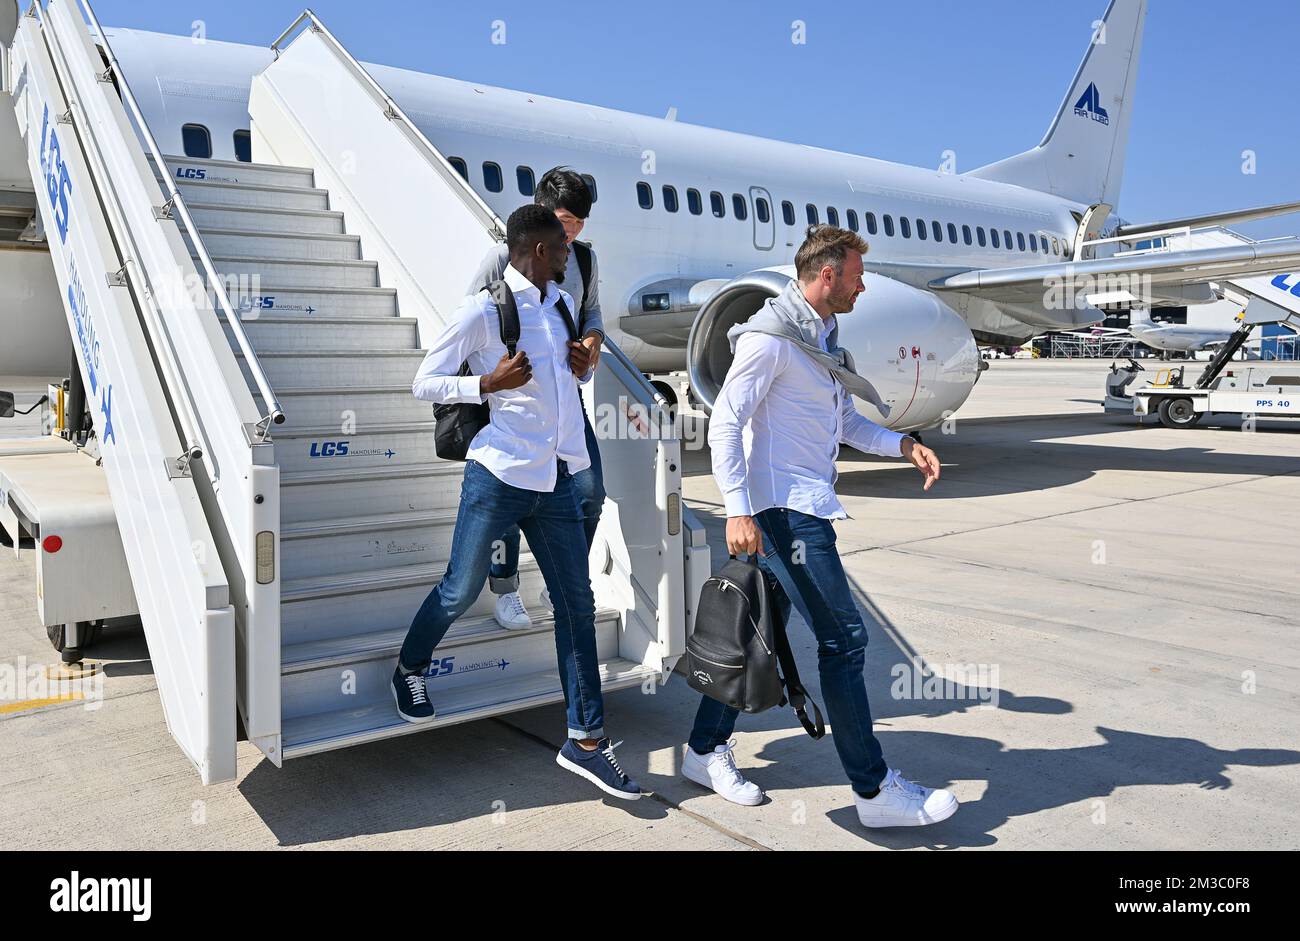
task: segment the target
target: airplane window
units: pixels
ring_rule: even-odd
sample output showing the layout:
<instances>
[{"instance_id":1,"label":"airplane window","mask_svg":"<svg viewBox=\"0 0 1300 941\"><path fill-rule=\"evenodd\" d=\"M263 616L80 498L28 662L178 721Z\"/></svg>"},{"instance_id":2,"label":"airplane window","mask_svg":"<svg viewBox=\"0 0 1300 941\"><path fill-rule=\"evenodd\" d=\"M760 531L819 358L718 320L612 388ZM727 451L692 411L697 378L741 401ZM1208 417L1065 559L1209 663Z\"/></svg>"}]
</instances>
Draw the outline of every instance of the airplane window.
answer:
<instances>
[{"instance_id":1,"label":"airplane window","mask_svg":"<svg viewBox=\"0 0 1300 941\"><path fill-rule=\"evenodd\" d=\"M819 217L817 208L812 203L806 205L806 214L809 225L815 225L819 224Z\"/></svg>"},{"instance_id":2,"label":"airplane window","mask_svg":"<svg viewBox=\"0 0 1300 941\"><path fill-rule=\"evenodd\" d=\"M746 220L748 212L747 204L743 196L739 194L733 194L733 211L737 219L741 221Z\"/></svg>"},{"instance_id":3,"label":"airplane window","mask_svg":"<svg viewBox=\"0 0 1300 941\"><path fill-rule=\"evenodd\" d=\"M999 230L994 229L990 229L991 245L994 248L999 248L1001 247Z\"/></svg>"},{"instance_id":4,"label":"airplane window","mask_svg":"<svg viewBox=\"0 0 1300 941\"><path fill-rule=\"evenodd\" d=\"M673 213L678 211L679 206L677 193L675 187L664 185L662 189L664 207L668 212Z\"/></svg>"},{"instance_id":5,"label":"airplane window","mask_svg":"<svg viewBox=\"0 0 1300 941\"><path fill-rule=\"evenodd\" d=\"M985 230L982 226L976 227L977 240L979 247L985 247L987 243Z\"/></svg>"},{"instance_id":6,"label":"airplane window","mask_svg":"<svg viewBox=\"0 0 1300 941\"><path fill-rule=\"evenodd\" d=\"M947 226L949 241L953 244L958 244L958 237L956 225L952 223L948 223Z\"/></svg>"},{"instance_id":7,"label":"airplane window","mask_svg":"<svg viewBox=\"0 0 1300 941\"><path fill-rule=\"evenodd\" d=\"M233 140L234 148L237 160L243 162L251 162L252 158L251 151L251 135L249 130L236 130L233 135Z\"/></svg>"},{"instance_id":8,"label":"airplane window","mask_svg":"<svg viewBox=\"0 0 1300 941\"><path fill-rule=\"evenodd\" d=\"M455 170L468 182L469 180L467 165L463 158L453 156L448 158L448 161Z\"/></svg>"},{"instance_id":9,"label":"airplane window","mask_svg":"<svg viewBox=\"0 0 1300 941\"><path fill-rule=\"evenodd\" d=\"M933 237L936 242L943 242L943 228L941 223L937 221L932 221L932 227Z\"/></svg>"},{"instance_id":10,"label":"airplane window","mask_svg":"<svg viewBox=\"0 0 1300 941\"><path fill-rule=\"evenodd\" d=\"M883 224L885 235L888 237L893 237L895 233L893 217L887 213L883 217Z\"/></svg>"},{"instance_id":11,"label":"airplane window","mask_svg":"<svg viewBox=\"0 0 1300 941\"><path fill-rule=\"evenodd\" d=\"M482 166L484 185L489 192L497 193L502 191L503 187L503 179L502 172L499 165L494 162L485 161Z\"/></svg>"},{"instance_id":12,"label":"airplane window","mask_svg":"<svg viewBox=\"0 0 1300 941\"><path fill-rule=\"evenodd\" d=\"M1058 240L1056 236L1052 237L1053 254L1060 254L1060 245Z\"/></svg>"},{"instance_id":13,"label":"airplane window","mask_svg":"<svg viewBox=\"0 0 1300 941\"><path fill-rule=\"evenodd\" d=\"M833 207L827 207L827 218L828 224L838 227L839 221L838 211Z\"/></svg>"},{"instance_id":14,"label":"airplane window","mask_svg":"<svg viewBox=\"0 0 1300 941\"><path fill-rule=\"evenodd\" d=\"M694 215L700 215L702 212L702 202L701 195L697 189L692 188L688 188L687 195L688 210Z\"/></svg>"},{"instance_id":15,"label":"airplane window","mask_svg":"<svg viewBox=\"0 0 1300 941\"><path fill-rule=\"evenodd\" d=\"M906 239L911 239L911 229L910 220L906 217L899 217L899 227L901 236Z\"/></svg>"},{"instance_id":16,"label":"airplane window","mask_svg":"<svg viewBox=\"0 0 1300 941\"><path fill-rule=\"evenodd\" d=\"M535 181L534 174L531 168L521 165L516 168L517 183L520 194L526 196L533 196L535 189Z\"/></svg>"},{"instance_id":17,"label":"airplane window","mask_svg":"<svg viewBox=\"0 0 1300 941\"><path fill-rule=\"evenodd\" d=\"M1013 245L1013 238L1010 230L1004 230L1004 245L1009 250L1014 250Z\"/></svg>"},{"instance_id":18,"label":"airplane window","mask_svg":"<svg viewBox=\"0 0 1300 941\"><path fill-rule=\"evenodd\" d=\"M648 210L653 208L653 194L650 185L644 182L637 182L636 188L638 199L638 203L641 208Z\"/></svg>"},{"instance_id":19,"label":"airplane window","mask_svg":"<svg viewBox=\"0 0 1300 941\"><path fill-rule=\"evenodd\" d=\"M854 232L859 231L858 217L856 211L852 209L846 211L847 224L849 229Z\"/></svg>"},{"instance_id":20,"label":"airplane window","mask_svg":"<svg viewBox=\"0 0 1300 941\"><path fill-rule=\"evenodd\" d=\"M921 240L925 240L928 238L926 221L919 218L916 221L917 238Z\"/></svg>"},{"instance_id":21,"label":"airplane window","mask_svg":"<svg viewBox=\"0 0 1300 941\"><path fill-rule=\"evenodd\" d=\"M765 224L769 222L771 218L769 204L765 198L760 197L755 200L755 210L759 222Z\"/></svg>"},{"instance_id":22,"label":"airplane window","mask_svg":"<svg viewBox=\"0 0 1300 941\"><path fill-rule=\"evenodd\" d=\"M873 236L877 234L877 224L875 215L871 212L866 212L865 217L866 227L869 234Z\"/></svg>"},{"instance_id":23,"label":"airplane window","mask_svg":"<svg viewBox=\"0 0 1300 941\"><path fill-rule=\"evenodd\" d=\"M973 244L972 231L969 225L963 223L962 230L963 240L965 245L969 246Z\"/></svg>"},{"instance_id":24,"label":"airplane window","mask_svg":"<svg viewBox=\"0 0 1300 941\"><path fill-rule=\"evenodd\" d=\"M186 156L198 158L212 158L212 146L210 132L205 126L197 124L185 124L182 128L183 151Z\"/></svg>"},{"instance_id":25,"label":"airplane window","mask_svg":"<svg viewBox=\"0 0 1300 941\"><path fill-rule=\"evenodd\" d=\"M1038 253L1038 244L1036 235L1034 233L1030 233L1029 237L1029 244L1031 252Z\"/></svg>"},{"instance_id":26,"label":"airplane window","mask_svg":"<svg viewBox=\"0 0 1300 941\"><path fill-rule=\"evenodd\" d=\"M1020 252L1026 251L1025 237L1023 232L1017 232L1017 245Z\"/></svg>"},{"instance_id":27,"label":"airplane window","mask_svg":"<svg viewBox=\"0 0 1300 941\"><path fill-rule=\"evenodd\" d=\"M725 217L725 202L720 192L712 191L710 195L711 208L712 214L716 217L721 218Z\"/></svg>"},{"instance_id":28,"label":"airplane window","mask_svg":"<svg viewBox=\"0 0 1300 941\"><path fill-rule=\"evenodd\" d=\"M787 200L782 202L782 211L783 219L786 225L791 226L795 225L795 212L792 203Z\"/></svg>"},{"instance_id":29,"label":"airplane window","mask_svg":"<svg viewBox=\"0 0 1300 941\"><path fill-rule=\"evenodd\" d=\"M591 195L592 202L595 203L597 200L597 186L594 177L588 174L581 174L582 178L587 185Z\"/></svg>"}]
</instances>

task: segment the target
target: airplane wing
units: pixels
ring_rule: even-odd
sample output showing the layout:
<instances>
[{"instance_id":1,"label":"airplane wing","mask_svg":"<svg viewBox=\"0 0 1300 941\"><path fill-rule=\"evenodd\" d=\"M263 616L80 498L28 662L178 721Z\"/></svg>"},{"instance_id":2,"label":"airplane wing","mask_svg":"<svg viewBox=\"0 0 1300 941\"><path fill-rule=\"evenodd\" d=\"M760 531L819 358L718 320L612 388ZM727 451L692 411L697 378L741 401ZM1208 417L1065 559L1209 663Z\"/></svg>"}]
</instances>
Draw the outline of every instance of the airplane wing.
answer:
<instances>
[{"instance_id":1,"label":"airplane wing","mask_svg":"<svg viewBox=\"0 0 1300 941\"><path fill-rule=\"evenodd\" d=\"M1181 250L1160 250L1126 254L1109 258L1000 269L974 269L932 279L926 287L937 292L961 292L998 304L1017 305L1043 304L1045 293L1053 290L1068 298L1080 295L1104 298L1103 303L1121 303L1127 297L1141 302L1144 288L1216 282L1300 269L1300 238L1291 237L1256 243L1247 241L1227 245Z\"/></svg>"}]
</instances>

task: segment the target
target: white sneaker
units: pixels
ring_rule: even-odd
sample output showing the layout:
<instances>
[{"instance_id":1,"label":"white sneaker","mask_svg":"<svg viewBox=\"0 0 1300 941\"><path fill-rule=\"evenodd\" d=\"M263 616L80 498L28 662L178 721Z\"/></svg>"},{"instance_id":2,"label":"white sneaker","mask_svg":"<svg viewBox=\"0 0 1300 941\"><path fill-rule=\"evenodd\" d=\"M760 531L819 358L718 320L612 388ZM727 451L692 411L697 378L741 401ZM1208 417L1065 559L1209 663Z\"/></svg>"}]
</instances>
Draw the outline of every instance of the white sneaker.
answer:
<instances>
[{"instance_id":1,"label":"white sneaker","mask_svg":"<svg viewBox=\"0 0 1300 941\"><path fill-rule=\"evenodd\" d=\"M495 620L504 628L511 630L517 630L527 628L533 624L525 608L518 591L497 596L494 612Z\"/></svg>"},{"instance_id":2,"label":"white sneaker","mask_svg":"<svg viewBox=\"0 0 1300 941\"><path fill-rule=\"evenodd\" d=\"M930 825L944 820L956 813L958 802L948 790L927 788L906 780L895 769L890 769L876 796L870 800L854 792L854 799L860 823L867 828L880 828Z\"/></svg>"},{"instance_id":3,"label":"white sneaker","mask_svg":"<svg viewBox=\"0 0 1300 941\"><path fill-rule=\"evenodd\" d=\"M762 802L764 795L760 787L744 778L737 768L732 750L735 744L734 739L725 744L716 746L713 752L707 755L699 755L688 744L682 766L683 777L712 790L729 801L746 806L755 806Z\"/></svg>"},{"instance_id":4,"label":"white sneaker","mask_svg":"<svg viewBox=\"0 0 1300 941\"><path fill-rule=\"evenodd\" d=\"M549 590L543 589L539 596L539 602L546 608L554 612L554 607L549 594Z\"/></svg>"}]
</instances>

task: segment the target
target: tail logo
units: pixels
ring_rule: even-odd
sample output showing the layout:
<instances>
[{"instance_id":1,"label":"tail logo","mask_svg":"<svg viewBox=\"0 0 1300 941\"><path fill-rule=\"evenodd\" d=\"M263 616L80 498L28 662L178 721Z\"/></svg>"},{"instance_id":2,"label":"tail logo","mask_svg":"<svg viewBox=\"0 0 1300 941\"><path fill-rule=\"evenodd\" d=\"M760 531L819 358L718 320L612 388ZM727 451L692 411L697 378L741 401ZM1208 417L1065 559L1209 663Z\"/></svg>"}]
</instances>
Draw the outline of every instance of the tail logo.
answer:
<instances>
[{"instance_id":1,"label":"tail logo","mask_svg":"<svg viewBox=\"0 0 1300 941\"><path fill-rule=\"evenodd\" d=\"M1090 83L1087 89L1076 103L1074 109L1076 116L1087 117L1104 125L1109 125L1109 115L1107 110L1102 107L1099 92L1095 83Z\"/></svg>"}]
</instances>

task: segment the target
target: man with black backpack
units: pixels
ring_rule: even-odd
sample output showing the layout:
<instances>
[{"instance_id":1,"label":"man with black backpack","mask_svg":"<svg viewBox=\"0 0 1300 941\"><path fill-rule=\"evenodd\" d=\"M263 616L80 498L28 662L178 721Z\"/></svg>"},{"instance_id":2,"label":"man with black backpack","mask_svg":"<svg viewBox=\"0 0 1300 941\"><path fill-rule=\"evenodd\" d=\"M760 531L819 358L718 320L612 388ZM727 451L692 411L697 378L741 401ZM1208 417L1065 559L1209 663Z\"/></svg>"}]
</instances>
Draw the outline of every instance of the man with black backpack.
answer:
<instances>
[{"instance_id":1,"label":"man with black backpack","mask_svg":"<svg viewBox=\"0 0 1300 941\"><path fill-rule=\"evenodd\" d=\"M569 168L561 166L547 171L536 185L534 203L553 212L563 225L571 251L565 270L556 280L573 299L573 309L582 343L588 349L593 367L598 361L605 334L599 299L596 254L589 244L577 240L591 211L592 193L583 177ZM520 528L512 524L502 535L502 541L495 549L489 581L492 591L498 595L494 611L497 622L507 629L525 629L532 623L519 592L518 566L520 549ZM593 541L605 498L601 460L597 439L584 410L585 438L591 466L573 476L583 513L585 533L589 549ZM502 243L488 252L470 284L469 293L474 294L502 276L509 262L509 249ZM545 592L541 600L550 606Z\"/></svg>"},{"instance_id":2,"label":"man with black backpack","mask_svg":"<svg viewBox=\"0 0 1300 941\"><path fill-rule=\"evenodd\" d=\"M810 227L795 257L796 278L754 315L727 332L735 355L711 414L709 435L714 475L723 496L727 517L726 536L729 554L758 556L783 621L793 605L816 635L821 686L837 752L851 784L859 820L866 827L920 826L938 822L954 814L958 803L950 792L914 785L886 763L873 729L864 675L867 632L837 552L833 521L847 516L834 491L835 463L841 441L867 453L906 458L923 474L927 491L941 474L937 455L917 440L872 423L855 409L850 392L888 410L869 382L854 371L851 358L838 345L837 314L849 313L862 290L866 242L854 232L827 225ZM763 794L737 770L729 742L739 710L707 695L701 702L683 762L683 775L737 803L757 804ZM803 706L797 690L792 705Z\"/></svg>"},{"instance_id":3,"label":"man with black backpack","mask_svg":"<svg viewBox=\"0 0 1300 941\"><path fill-rule=\"evenodd\" d=\"M508 217L506 239L511 258L502 278L509 293L502 296L499 284L466 298L430 349L412 385L415 397L442 405L488 403L488 421L468 442L463 486L446 572L413 618L391 682L399 715L409 722L425 722L435 718L424 680L433 652L453 622L474 604L487 579L492 548L507 526L519 525L527 536L555 606L554 634L567 714L568 737L556 762L622 800L642 797L642 789L623 772L603 728L603 706L595 630L595 610L587 563L588 550L573 476L589 466L578 383L590 380L593 362L573 323L570 298L553 281L563 272L569 252L563 227L552 210L528 204ZM504 299L510 311L502 310L493 296Z\"/></svg>"}]
</instances>

